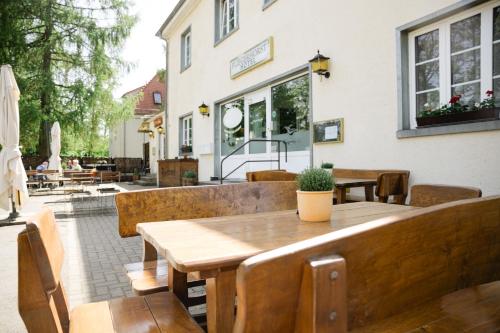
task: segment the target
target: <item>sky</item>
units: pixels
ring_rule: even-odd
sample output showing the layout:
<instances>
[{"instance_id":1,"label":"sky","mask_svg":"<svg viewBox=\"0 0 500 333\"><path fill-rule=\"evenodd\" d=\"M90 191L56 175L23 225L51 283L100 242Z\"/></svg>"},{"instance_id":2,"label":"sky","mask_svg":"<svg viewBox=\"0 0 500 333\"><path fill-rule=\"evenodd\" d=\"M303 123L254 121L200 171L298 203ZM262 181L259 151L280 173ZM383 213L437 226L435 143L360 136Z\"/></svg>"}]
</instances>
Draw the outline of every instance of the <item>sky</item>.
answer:
<instances>
[{"instance_id":1,"label":"sky","mask_svg":"<svg viewBox=\"0 0 500 333\"><path fill-rule=\"evenodd\" d=\"M122 58L134 65L128 73L121 73L118 80L119 84L113 93L115 97L119 97L125 93L147 83L155 74L157 70L165 67L165 57L164 48L165 42L155 35L172 10L175 6L178 0L134 0L135 4L131 9L131 13L138 15L138 21L134 27L122 51Z\"/></svg>"}]
</instances>

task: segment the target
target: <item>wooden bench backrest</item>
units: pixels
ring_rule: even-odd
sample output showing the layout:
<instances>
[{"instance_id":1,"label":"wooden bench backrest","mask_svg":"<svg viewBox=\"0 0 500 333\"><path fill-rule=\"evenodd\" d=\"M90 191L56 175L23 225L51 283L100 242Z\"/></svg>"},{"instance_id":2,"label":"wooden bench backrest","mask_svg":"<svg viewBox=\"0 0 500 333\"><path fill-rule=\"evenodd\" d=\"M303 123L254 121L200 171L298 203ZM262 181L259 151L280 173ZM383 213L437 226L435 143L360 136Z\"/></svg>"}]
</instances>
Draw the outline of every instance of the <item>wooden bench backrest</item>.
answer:
<instances>
[{"instance_id":1,"label":"wooden bench backrest","mask_svg":"<svg viewBox=\"0 0 500 333\"><path fill-rule=\"evenodd\" d=\"M441 185L422 184L418 185L414 185L411 190L410 206L426 207L443 203L466 199L473 198L477 198L482 196L482 191L478 188Z\"/></svg>"},{"instance_id":2,"label":"wooden bench backrest","mask_svg":"<svg viewBox=\"0 0 500 333\"><path fill-rule=\"evenodd\" d=\"M285 170L266 170L262 171L247 172L246 177L248 182L265 181L296 181L297 173L286 172Z\"/></svg>"},{"instance_id":3,"label":"wooden bench backrest","mask_svg":"<svg viewBox=\"0 0 500 333\"><path fill-rule=\"evenodd\" d=\"M349 169L333 168L332 172L336 178L347 178L370 179L376 179L379 174L388 172L403 173L410 175L410 171L406 170L393 170L389 169L385 170L381 169L380 170L360 169Z\"/></svg>"},{"instance_id":4,"label":"wooden bench backrest","mask_svg":"<svg viewBox=\"0 0 500 333\"><path fill-rule=\"evenodd\" d=\"M115 198L119 222L119 234L123 237L137 236L136 227L137 223L199 218L237 215L272 211L296 209L297 205L296 190L296 181L279 181L277 182L259 182L209 186L184 187L166 188L118 193Z\"/></svg>"},{"instance_id":5,"label":"wooden bench backrest","mask_svg":"<svg viewBox=\"0 0 500 333\"><path fill-rule=\"evenodd\" d=\"M68 305L61 279L61 272L64 254L63 246L56 226L53 212L45 206L40 212L27 221L26 229L18 235L18 292L19 312L29 332L67 332L69 327L69 314Z\"/></svg>"},{"instance_id":6,"label":"wooden bench backrest","mask_svg":"<svg viewBox=\"0 0 500 333\"><path fill-rule=\"evenodd\" d=\"M258 255L243 262L237 271L237 292L238 302L235 332L345 332L385 318L459 289L500 279L500 196L492 197L460 201L422 209L370 222L328 234Z\"/></svg>"}]
</instances>

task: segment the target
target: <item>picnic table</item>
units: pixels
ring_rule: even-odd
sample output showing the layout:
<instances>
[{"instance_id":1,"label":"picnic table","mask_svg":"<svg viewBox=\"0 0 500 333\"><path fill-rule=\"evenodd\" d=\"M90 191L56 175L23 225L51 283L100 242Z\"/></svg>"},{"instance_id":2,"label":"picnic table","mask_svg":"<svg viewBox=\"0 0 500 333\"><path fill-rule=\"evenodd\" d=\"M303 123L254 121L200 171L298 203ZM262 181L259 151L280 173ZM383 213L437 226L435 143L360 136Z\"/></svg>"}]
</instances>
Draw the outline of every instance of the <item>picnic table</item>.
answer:
<instances>
[{"instance_id":1,"label":"picnic table","mask_svg":"<svg viewBox=\"0 0 500 333\"><path fill-rule=\"evenodd\" d=\"M364 187L365 191L365 197L366 201L374 201L374 189L377 184L377 178L370 179L352 178L335 178L335 187L337 202L339 204L345 203L347 200L347 189L351 188L360 187Z\"/></svg>"},{"instance_id":2,"label":"picnic table","mask_svg":"<svg viewBox=\"0 0 500 333\"><path fill-rule=\"evenodd\" d=\"M183 302L187 302L187 273L199 271L200 277L207 280L206 288L207 302L207 326L209 332L231 332L233 328L236 287L236 269L242 261L259 253L346 228L362 224L369 221L417 209L416 207L370 202L359 202L334 206L330 222L316 223L307 223L301 222L295 210L279 211L242 215L161 222L141 223L137 224L137 231L143 238L147 246L154 247L169 263L169 287Z\"/></svg>"}]
</instances>

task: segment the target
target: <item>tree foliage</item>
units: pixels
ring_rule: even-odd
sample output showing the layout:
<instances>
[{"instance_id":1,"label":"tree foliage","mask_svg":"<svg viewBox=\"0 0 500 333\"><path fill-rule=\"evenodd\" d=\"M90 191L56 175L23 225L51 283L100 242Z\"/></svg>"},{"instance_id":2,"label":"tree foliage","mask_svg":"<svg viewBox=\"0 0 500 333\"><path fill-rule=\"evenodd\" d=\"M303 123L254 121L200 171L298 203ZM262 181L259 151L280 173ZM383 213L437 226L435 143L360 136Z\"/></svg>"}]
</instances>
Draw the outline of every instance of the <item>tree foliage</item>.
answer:
<instances>
[{"instance_id":1,"label":"tree foliage","mask_svg":"<svg viewBox=\"0 0 500 333\"><path fill-rule=\"evenodd\" d=\"M96 149L103 149L94 146L107 131L106 127L120 119L131 116L132 108L129 101L119 102L113 100L112 90L116 84L116 74L121 70L127 70L128 65L120 59L119 53L137 18L129 14L129 0L3 0L0 9L0 63L11 63L22 94L20 102L21 132L21 143L26 154L36 150L39 154L48 155L49 142L48 137L51 124L56 121L60 122L62 129L62 140L71 146L63 146L63 150L79 149L91 153Z\"/></svg>"}]
</instances>

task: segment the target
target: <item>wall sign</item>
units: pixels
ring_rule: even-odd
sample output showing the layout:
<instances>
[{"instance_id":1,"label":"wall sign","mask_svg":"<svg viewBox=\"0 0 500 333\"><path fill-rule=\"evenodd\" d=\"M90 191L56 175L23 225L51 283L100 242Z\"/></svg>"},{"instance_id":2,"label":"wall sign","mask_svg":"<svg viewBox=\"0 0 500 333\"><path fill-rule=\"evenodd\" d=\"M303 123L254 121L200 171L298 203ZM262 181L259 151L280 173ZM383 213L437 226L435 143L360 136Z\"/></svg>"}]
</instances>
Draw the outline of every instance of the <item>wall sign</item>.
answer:
<instances>
[{"instance_id":1,"label":"wall sign","mask_svg":"<svg viewBox=\"0 0 500 333\"><path fill-rule=\"evenodd\" d=\"M273 59L273 39L274 38L270 37L262 42L235 58L230 61L230 74L232 79L233 79Z\"/></svg>"},{"instance_id":2,"label":"wall sign","mask_svg":"<svg viewBox=\"0 0 500 333\"><path fill-rule=\"evenodd\" d=\"M339 119L327 120L329 121L318 122L313 124L314 138L314 143L340 143L344 141L344 118L337 118Z\"/></svg>"}]
</instances>

